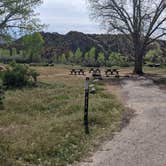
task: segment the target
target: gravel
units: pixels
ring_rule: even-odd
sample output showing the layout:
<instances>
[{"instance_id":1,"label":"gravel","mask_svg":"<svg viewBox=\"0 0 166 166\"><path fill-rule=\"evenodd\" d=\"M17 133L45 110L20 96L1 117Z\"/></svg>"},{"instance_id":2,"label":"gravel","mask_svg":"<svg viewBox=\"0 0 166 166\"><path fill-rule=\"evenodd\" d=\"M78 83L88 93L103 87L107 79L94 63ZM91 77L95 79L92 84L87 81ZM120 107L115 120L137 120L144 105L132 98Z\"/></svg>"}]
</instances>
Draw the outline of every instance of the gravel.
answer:
<instances>
[{"instance_id":1,"label":"gravel","mask_svg":"<svg viewBox=\"0 0 166 166\"><path fill-rule=\"evenodd\" d=\"M136 111L136 116L131 120L129 125L123 129L120 133L116 133L113 139L104 144L101 149L94 153L87 161L79 164L81 166L166 166L166 93L153 84L153 82L143 77L132 80L130 79L124 81L123 83L121 92L127 97L126 106Z\"/></svg>"}]
</instances>

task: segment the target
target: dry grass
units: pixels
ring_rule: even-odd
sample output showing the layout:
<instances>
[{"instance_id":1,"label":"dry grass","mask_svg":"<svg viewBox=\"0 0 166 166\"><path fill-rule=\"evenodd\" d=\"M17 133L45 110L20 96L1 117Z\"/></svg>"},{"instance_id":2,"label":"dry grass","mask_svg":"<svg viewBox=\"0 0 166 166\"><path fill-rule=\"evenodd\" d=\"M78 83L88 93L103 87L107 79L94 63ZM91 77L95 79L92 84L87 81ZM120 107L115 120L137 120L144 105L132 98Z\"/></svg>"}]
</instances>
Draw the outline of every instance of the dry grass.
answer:
<instances>
[{"instance_id":1,"label":"dry grass","mask_svg":"<svg viewBox=\"0 0 166 166\"><path fill-rule=\"evenodd\" d=\"M98 89L96 95L90 95L90 106L89 110L90 114L90 136L85 135L82 121L83 119L84 86L84 81L83 77L68 76L68 68L59 66L57 67L35 67L35 69L39 71L40 75L38 88L29 88L14 90L10 90L6 92L5 101L5 110L0 112L0 166L6 166L10 165L17 166L27 165L26 166L36 165L47 166L51 165L64 166L73 163L73 161L80 160L89 150L94 148L100 139L107 135L109 135L113 132L119 130L121 126L121 121L123 118L123 114L125 110L121 103L118 102L115 96L108 94L103 91L102 85L96 85Z\"/></svg>"}]
</instances>

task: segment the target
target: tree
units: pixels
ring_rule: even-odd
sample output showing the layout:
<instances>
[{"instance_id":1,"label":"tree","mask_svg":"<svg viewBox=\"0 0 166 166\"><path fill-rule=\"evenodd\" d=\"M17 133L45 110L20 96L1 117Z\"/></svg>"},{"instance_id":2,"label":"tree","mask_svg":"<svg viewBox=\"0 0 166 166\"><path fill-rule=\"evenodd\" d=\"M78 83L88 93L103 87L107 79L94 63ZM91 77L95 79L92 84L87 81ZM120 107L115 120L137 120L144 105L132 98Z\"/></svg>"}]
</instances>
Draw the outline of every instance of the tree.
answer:
<instances>
[{"instance_id":1,"label":"tree","mask_svg":"<svg viewBox=\"0 0 166 166\"><path fill-rule=\"evenodd\" d=\"M9 35L10 34L19 34L25 32L31 32L36 30L40 30L43 26L42 24L41 26L39 19L36 18L35 7L41 4L42 2L42 0L1 0L0 5L0 37L5 37Z\"/></svg>"},{"instance_id":2,"label":"tree","mask_svg":"<svg viewBox=\"0 0 166 166\"><path fill-rule=\"evenodd\" d=\"M95 60L96 61L95 59L96 53L96 48L94 47L92 47L89 52L89 61L92 66L96 65L95 64Z\"/></svg>"},{"instance_id":3,"label":"tree","mask_svg":"<svg viewBox=\"0 0 166 166\"><path fill-rule=\"evenodd\" d=\"M109 57L108 60L108 61L107 65L112 67L113 66L124 66L128 63L127 62L124 56L119 53L112 52Z\"/></svg>"},{"instance_id":4,"label":"tree","mask_svg":"<svg viewBox=\"0 0 166 166\"><path fill-rule=\"evenodd\" d=\"M67 56L63 53L61 57L61 61L60 59L61 63L65 64L67 62L66 57Z\"/></svg>"},{"instance_id":5,"label":"tree","mask_svg":"<svg viewBox=\"0 0 166 166\"><path fill-rule=\"evenodd\" d=\"M134 72L137 74L143 74L143 70L142 67L143 63L143 59L146 53L147 47L153 42L163 37L166 37L166 0L89 0L90 5L92 9L92 14L97 18L101 19L107 28L108 32L125 34L126 38L133 42L132 43L133 53L135 60L135 65Z\"/></svg>"},{"instance_id":6,"label":"tree","mask_svg":"<svg viewBox=\"0 0 166 166\"><path fill-rule=\"evenodd\" d=\"M84 54L83 65L85 66L89 66L90 62L89 64L89 52L87 52Z\"/></svg>"},{"instance_id":7,"label":"tree","mask_svg":"<svg viewBox=\"0 0 166 166\"><path fill-rule=\"evenodd\" d=\"M104 53L100 52L98 55L97 62L98 60L98 62L101 66L105 64L105 60Z\"/></svg>"},{"instance_id":8,"label":"tree","mask_svg":"<svg viewBox=\"0 0 166 166\"><path fill-rule=\"evenodd\" d=\"M71 63L75 63L75 56L73 52L71 50L69 53L69 57L68 58L70 62Z\"/></svg>"},{"instance_id":9,"label":"tree","mask_svg":"<svg viewBox=\"0 0 166 166\"><path fill-rule=\"evenodd\" d=\"M77 48L76 52L75 53L75 57L76 63L80 63L82 61L82 57L83 53L81 52L80 48Z\"/></svg>"},{"instance_id":10,"label":"tree","mask_svg":"<svg viewBox=\"0 0 166 166\"><path fill-rule=\"evenodd\" d=\"M88 62L89 60L89 52L86 52L84 56L84 60Z\"/></svg>"},{"instance_id":11,"label":"tree","mask_svg":"<svg viewBox=\"0 0 166 166\"><path fill-rule=\"evenodd\" d=\"M25 52L24 54L28 55L31 61L40 61L41 59L41 55L43 47L44 41L41 35L42 34L35 32L37 33L30 34L32 35L27 35L22 38L22 44L24 47L24 52Z\"/></svg>"}]
</instances>

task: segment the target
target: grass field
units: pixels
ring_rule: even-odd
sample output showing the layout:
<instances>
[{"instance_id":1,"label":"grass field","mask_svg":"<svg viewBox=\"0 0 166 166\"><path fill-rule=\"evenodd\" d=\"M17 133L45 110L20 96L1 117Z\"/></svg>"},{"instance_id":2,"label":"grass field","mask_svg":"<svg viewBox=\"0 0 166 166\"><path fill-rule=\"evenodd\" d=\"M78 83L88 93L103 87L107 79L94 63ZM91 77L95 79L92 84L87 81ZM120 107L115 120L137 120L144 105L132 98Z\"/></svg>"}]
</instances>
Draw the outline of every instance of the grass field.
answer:
<instances>
[{"instance_id":1,"label":"grass field","mask_svg":"<svg viewBox=\"0 0 166 166\"><path fill-rule=\"evenodd\" d=\"M5 110L0 112L0 166L32 166L36 165L45 166L64 166L80 160L85 156L89 150L93 150L99 143L103 139L107 136L120 129L121 123L125 109L115 96L109 94L104 90L104 86L100 83L97 85L97 93L93 95L90 95L90 106L89 110L90 114L90 135L85 135L83 125L84 83L83 77L68 76L68 68L60 66L56 67L34 67L40 74L38 87L13 90L8 90L5 95L4 106L5 104Z\"/></svg>"}]
</instances>

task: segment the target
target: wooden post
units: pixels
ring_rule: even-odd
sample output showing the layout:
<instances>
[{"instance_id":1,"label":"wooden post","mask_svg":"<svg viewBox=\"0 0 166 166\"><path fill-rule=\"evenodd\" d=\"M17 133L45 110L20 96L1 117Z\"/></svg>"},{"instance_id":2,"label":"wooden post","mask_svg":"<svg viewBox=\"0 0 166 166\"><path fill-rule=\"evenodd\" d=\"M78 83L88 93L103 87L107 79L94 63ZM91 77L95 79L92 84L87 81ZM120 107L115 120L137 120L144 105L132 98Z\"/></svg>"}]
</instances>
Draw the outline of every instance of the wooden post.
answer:
<instances>
[{"instance_id":1,"label":"wooden post","mask_svg":"<svg viewBox=\"0 0 166 166\"><path fill-rule=\"evenodd\" d=\"M88 134L89 134L88 118L88 112L89 98L89 77L86 77L85 88L85 99L84 114L84 121L85 133Z\"/></svg>"}]
</instances>

